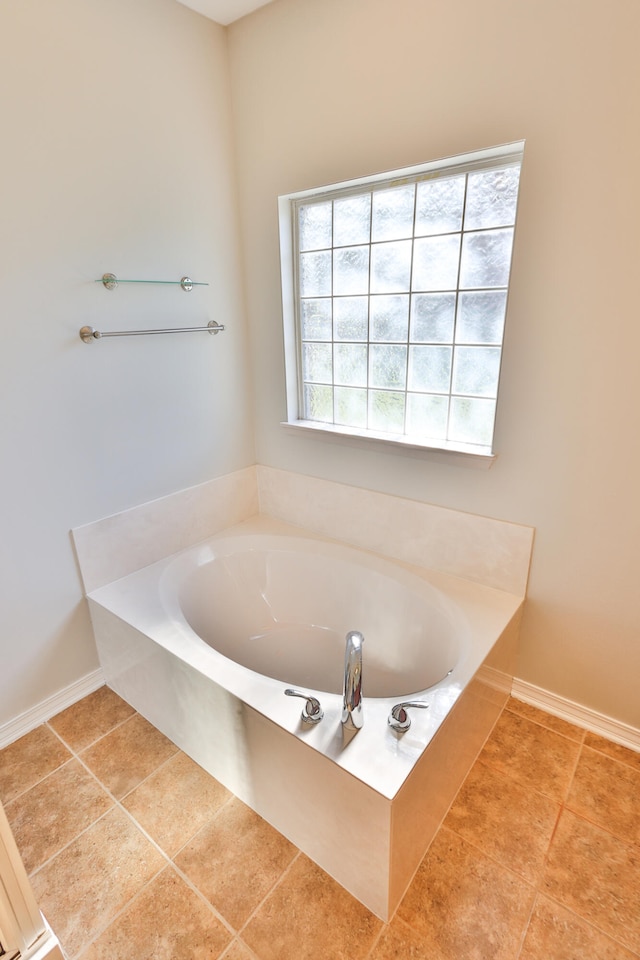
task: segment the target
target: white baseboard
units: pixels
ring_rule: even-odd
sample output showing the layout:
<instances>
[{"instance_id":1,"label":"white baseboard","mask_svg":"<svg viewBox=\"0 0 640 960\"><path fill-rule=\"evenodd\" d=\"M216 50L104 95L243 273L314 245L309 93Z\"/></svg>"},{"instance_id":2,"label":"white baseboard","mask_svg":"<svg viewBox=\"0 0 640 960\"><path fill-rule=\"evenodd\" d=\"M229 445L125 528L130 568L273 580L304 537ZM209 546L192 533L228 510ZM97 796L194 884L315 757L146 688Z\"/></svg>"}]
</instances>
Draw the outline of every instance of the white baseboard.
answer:
<instances>
[{"instance_id":1,"label":"white baseboard","mask_svg":"<svg viewBox=\"0 0 640 960\"><path fill-rule=\"evenodd\" d=\"M636 751L640 752L640 729L631 726L522 680L514 678L512 688L513 697L596 734Z\"/></svg>"},{"instance_id":2,"label":"white baseboard","mask_svg":"<svg viewBox=\"0 0 640 960\"><path fill-rule=\"evenodd\" d=\"M105 682L104 674L102 668L98 668L35 706L0 726L0 749L4 748L66 708L102 686Z\"/></svg>"}]
</instances>

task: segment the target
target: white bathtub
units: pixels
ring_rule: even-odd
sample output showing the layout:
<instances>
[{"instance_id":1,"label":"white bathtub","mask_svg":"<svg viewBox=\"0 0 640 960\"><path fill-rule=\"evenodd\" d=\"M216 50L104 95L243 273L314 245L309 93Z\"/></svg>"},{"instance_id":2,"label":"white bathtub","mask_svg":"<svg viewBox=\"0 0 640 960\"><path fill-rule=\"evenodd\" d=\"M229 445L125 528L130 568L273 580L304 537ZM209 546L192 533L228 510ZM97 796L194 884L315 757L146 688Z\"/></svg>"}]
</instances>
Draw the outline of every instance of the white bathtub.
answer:
<instances>
[{"instance_id":1,"label":"white bathtub","mask_svg":"<svg viewBox=\"0 0 640 960\"><path fill-rule=\"evenodd\" d=\"M346 632L356 629L365 635L364 691L367 696L400 699L429 688L442 680L468 650L467 625L458 607L429 583L387 561L344 546L302 538L262 534L219 537L182 554L163 567L159 582L160 597L169 617L197 642L202 641L235 663L282 683L337 694L341 692Z\"/></svg>"},{"instance_id":2,"label":"white bathtub","mask_svg":"<svg viewBox=\"0 0 640 960\"><path fill-rule=\"evenodd\" d=\"M455 578L395 563L375 555L324 540L266 518L257 518L88 594L100 659L109 684L186 752L282 832L384 920L391 916L509 693L522 597ZM351 629L363 632L363 729L346 736L340 723L345 634ZM392 705L403 699L426 700L429 709L411 711L412 726L404 735L394 732L386 722ZM303 701L283 695L289 685L304 689L320 699L325 715L317 726L300 720Z\"/></svg>"}]
</instances>

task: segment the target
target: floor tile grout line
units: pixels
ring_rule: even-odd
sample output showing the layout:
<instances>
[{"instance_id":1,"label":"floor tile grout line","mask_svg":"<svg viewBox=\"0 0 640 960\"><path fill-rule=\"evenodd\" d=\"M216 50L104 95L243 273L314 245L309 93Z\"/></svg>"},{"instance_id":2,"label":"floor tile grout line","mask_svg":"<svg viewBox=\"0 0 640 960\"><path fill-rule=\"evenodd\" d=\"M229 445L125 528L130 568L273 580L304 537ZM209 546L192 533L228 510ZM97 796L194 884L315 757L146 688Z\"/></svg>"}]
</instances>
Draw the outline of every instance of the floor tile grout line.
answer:
<instances>
[{"instance_id":1,"label":"floor tile grout line","mask_svg":"<svg viewBox=\"0 0 640 960\"><path fill-rule=\"evenodd\" d=\"M634 957L640 957L640 951L636 951L618 938L594 923L590 920L578 913L572 907L568 906L556 897L545 891L539 891L537 896L543 896L557 907L566 912L576 919L579 923L584 924L592 930L608 939L613 943L621 947Z\"/></svg>"},{"instance_id":2,"label":"floor tile grout line","mask_svg":"<svg viewBox=\"0 0 640 960\"><path fill-rule=\"evenodd\" d=\"M485 850L475 841L469 839L450 826L442 824L440 830L444 829L453 834L465 844L471 847L496 866L510 875L521 883L537 892L537 885L539 877L532 881L525 877L512 867L507 866L501 862L493 855Z\"/></svg>"},{"instance_id":3,"label":"floor tile grout line","mask_svg":"<svg viewBox=\"0 0 640 960\"><path fill-rule=\"evenodd\" d=\"M571 793L571 791L584 749L584 741L581 745L574 762L573 767L565 795L562 800L564 806L566 803Z\"/></svg>"},{"instance_id":4,"label":"floor tile grout line","mask_svg":"<svg viewBox=\"0 0 640 960\"><path fill-rule=\"evenodd\" d=\"M114 805L102 816L105 816L115 808L119 809L133 825L157 851L164 860L163 864L122 906L87 944L82 949L82 953L101 936L142 894L166 869L171 868L180 878L197 896L219 922L226 928L233 938L236 934L235 930L180 869L171 858L118 800L114 798ZM76 960L82 956L80 952L69 959ZM102 817L89 826L87 830L101 819ZM87 831L80 833L74 840Z\"/></svg>"},{"instance_id":5,"label":"floor tile grout line","mask_svg":"<svg viewBox=\"0 0 640 960\"><path fill-rule=\"evenodd\" d=\"M0 797L0 801L6 806L16 800L23 796L31 789L41 783L67 763L76 755L60 737L58 734L49 727L48 721L45 721L33 730L47 727L54 735L71 755L65 759L59 764L19 793L9 800L5 800ZM8 747L2 748L5 750L14 745L9 743ZM21 738L13 742L18 743ZM28 733L23 736L28 736Z\"/></svg>"},{"instance_id":6,"label":"floor tile grout line","mask_svg":"<svg viewBox=\"0 0 640 960\"><path fill-rule=\"evenodd\" d=\"M238 935L238 931L217 909L181 868L176 865L174 861L170 861L170 865L179 877L208 909L213 915L230 933L233 939Z\"/></svg>"},{"instance_id":7,"label":"floor tile grout line","mask_svg":"<svg viewBox=\"0 0 640 960\"><path fill-rule=\"evenodd\" d=\"M130 721L136 716L142 716L132 708L132 713L127 717L115 724L105 732L101 734L89 743L85 744L78 750L70 745L68 741L51 725L51 720L55 720L56 715L43 722L60 740L68 749L75 753L80 752L93 746L105 737L109 735Z\"/></svg>"},{"instance_id":8,"label":"floor tile grout line","mask_svg":"<svg viewBox=\"0 0 640 960\"><path fill-rule=\"evenodd\" d=\"M584 750L595 753L599 756L604 758L607 760L640 777L640 766L632 764L613 756L606 752L588 744L586 742L582 745Z\"/></svg>"},{"instance_id":9,"label":"floor tile grout line","mask_svg":"<svg viewBox=\"0 0 640 960\"><path fill-rule=\"evenodd\" d=\"M70 840L28 874L30 880L36 876L47 866L53 862L56 858L70 847L74 843L83 836L91 829L113 811L114 806L112 805L99 816L79 832Z\"/></svg>"},{"instance_id":10,"label":"floor tile grout line","mask_svg":"<svg viewBox=\"0 0 640 960\"><path fill-rule=\"evenodd\" d=\"M63 767L67 765L73 760L77 758L72 754L59 765L21 792L9 800L3 800L0 797L0 801L4 806L6 810L10 805L26 796L27 793L31 790L45 782L51 775L60 771Z\"/></svg>"},{"instance_id":11,"label":"floor tile grout line","mask_svg":"<svg viewBox=\"0 0 640 960\"><path fill-rule=\"evenodd\" d=\"M206 903L209 908L224 924L233 934L233 938L240 938L242 933L255 915L292 867L301 854L300 850L296 847L296 852L292 860L273 884L259 903L249 915L247 919L237 929L217 911L215 907L198 888L190 878L172 860L172 865L176 871L192 890Z\"/></svg>"},{"instance_id":12,"label":"floor tile grout line","mask_svg":"<svg viewBox=\"0 0 640 960\"><path fill-rule=\"evenodd\" d=\"M70 751L74 757L80 761L83 765L109 794L117 800L123 801L133 793L137 789L145 784L162 769L180 755L187 757L209 776L212 780L216 779L187 754L176 744L166 738L175 748L174 752L170 756L163 760L148 774L142 779L138 783L119 798L116 798L109 788L81 757L81 754L104 738L108 736L115 730L121 727L135 716L140 716L144 719L137 711L134 714L115 726L90 744L79 751L75 751L54 731L53 731Z\"/></svg>"},{"instance_id":13,"label":"floor tile grout line","mask_svg":"<svg viewBox=\"0 0 640 960\"><path fill-rule=\"evenodd\" d=\"M564 801L561 797L551 795L549 792L544 792L536 787L533 783L519 776L510 770L506 770L497 763L494 763L490 757L481 754L477 759L474 764L479 763L487 767L494 773L505 778L513 784L529 791L546 800L562 805ZM467 778L465 777L460 789L461 791Z\"/></svg>"},{"instance_id":14,"label":"floor tile grout line","mask_svg":"<svg viewBox=\"0 0 640 960\"><path fill-rule=\"evenodd\" d=\"M171 755L161 762L148 774L134 786L121 796L120 800L124 800L127 798L136 790L145 784L154 776L167 765L177 758L180 755L184 753L180 748L176 746L176 750Z\"/></svg>"},{"instance_id":15,"label":"floor tile grout line","mask_svg":"<svg viewBox=\"0 0 640 960\"><path fill-rule=\"evenodd\" d=\"M584 751L591 751L594 749L583 743L576 759L570 782L565 797L562 802L563 812L566 811L570 813L618 840L627 846L633 848L640 846L640 837L636 840L621 836L605 824L594 819L582 811L575 809L571 804L571 793L576 776ZM602 753L600 755L611 761L620 765L626 770L631 770L632 774L635 773L634 769L625 764L620 762L606 754ZM637 780L640 786L640 773Z\"/></svg>"},{"instance_id":16,"label":"floor tile grout line","mask_svg":"<svg viewBox=\"0 0 640 960\"><path fill-rule=\"evenodd\" d=\"M240 800L229 790L229 795L213 814L174 854L170 855L162 849L135 817L122 803L128 794L119 801L114 798L115 804L122 809L132 822L166 859L180 877L208 908L219 921L232 933L234 937L239 936L256 913L289 871L302 852L296 845L293 845L296 851L291 861L272 885L241 927L237 931L232 925L214 906L180 867L175 862L180 853L199 836L202 832L210 827L222 813L223 810L235 800ZM136 895L142 892L143 887Z\"/></svg>"},{"instance_id":17,"label":"floor tile grout line","mask_svg":"<svg viewBox=\"0 0 640 960\"><path fill-rule=\"evenodd\" d=\"M585 737L587 730L567 721L563 721L576 730L580 731L581 736L571 736L556 729L553 726L546 724L540 720L535 719L525 713L520 712L511 708L506 704L504 710L526 721L542 728L564 739L581 746L584 742Z\"/></svg>"},{"instance_id":18,"label":"floor tile grout line","mask_svg":"<svg viewBox=\"0 0 640 960\"><path fill-rule=\"evenodd\" d=\"M18 797L14 798L16 800L25 797L27 793L43 783L50 777L75 760L85 770L112 802L111 806L87 825L37 867L28 873L28 877L33 877L48 864L111 811L117 800L82 759L79 755L69 748L70 757L40 780L33 784Z\"/></svg>"},{"instance_id":19,"label":"floor tile grout line","mask_svg":"<svg viewBox=\"0 0 640 960\"><path fill-rule=\"evenodd\" d=\"M235 944L239 944L249 956L250 960L260 960L257 953L250 948L240 937L239 935L236 935L230 943L225 947L224 951L217 960L224 960L230 955L230 951Z\"/></svg>"},{"instance_id":20,"label":"floor tile grout line","mask_svg":"<svg viewBox=\"0 0 640 960\"><path fill-rule=\"evenodd\" d=\"M212 814L210 818L195 831L171 856L172 862L193 842L199 837L201 833L210 827L218 818L226 807L235 799L239 799L230 791L228 791L229 795ZM221 781L215 781L219 783Z\"/></svg>"},{"instance_id":21,"label":"floor tile grout line","mask_svg":"<svg viewBox=\"0 0 640 960\"><path fill-rule=\"evenodd\" d=\"M565 807L564 802L559 802L558 808L554 824L550 834L548 843L545 852L539 876L536 881L536 889L538 893L544 893L540 886L544 881L553 845Z\"/></svg>"},{"instance_id":22,"label":"floor tile grout line","mask_svg":"<svg viewBox=\"0 0 640 960\"><path fill-rule=\"evenodd\" d=\"M584 748L594 752L636 773L640 773L640 765L636 762L632 763L613 755L593 744L589 744L585 741L583 744ZM602 737L605 742L614 744L627 750L635 756L640 757L640 751L634 751L627 747L612 740Z\"/></svg>"},{"instance_id":23,"label":"floor tile grout line","mask_svg":"<svg viewBox=\"0 0 640 960\"><path fill-rule=\"evenodd\" d=\"M197 896L214 916L235 937L238 932L215 907L199 889L183 870L175 863L175 859L184 848L194 840L196 836L216 819L224 807L234 799L234 795L230 793L229 797L221 805L212 816L173 856L166 852L147 830L123 804L124 796L121 801L115 799L115 805L120 808L132 823L158 851L166 861L164 869L169 865L183 881ZM149 881L135 894L136 898L156 877Z\"/></svg>"},{"instance_id":24,"label":"floor tile grout line","mask_svg":"<svg viewBox=\"0 0 640 960\"><path fill-rule=\"evenodd\" d=\"M452 827L447 825L446 828L496 864L501 868L506 870L533 889L535 893L531 912L524 929L525 934L529 925L535 904L540 896L548 897L563 908L568 910L580 920L586 923L593 929L607 937L632 953L628 945L619 940L601 927L588 920L569 908L556 897L551 897L542 885L554 840L563 814L566 811L608 834L622 843L631 850L637 849L637 844L624 840L603 826L572 810L565 801L555 800L558 810L553 829L551 833L541 868L536 879L532 881L528 880L515 870L503 864L476 842L465 837ZM521 953L522 945L520 951L517 956Z\"/></svg>"},{"instance_id":25,"label":"floor tile grout line","mask_svg":"<svg viewBox=\"0 0 640 960\"><path fill-rule=\"evenodd\" d=\"M119 809L158 851L168 863L172 863L171 859L135 819L131 813L124 806L121 800L116 797L85 762L80 755L76 754L70 759L75 759L98 785L112 802L111 806L83 829L39 866L29 874L30 877L35 875L93 827L115 809Z\"/></svg>"},{"instance_id":26,"label":"floor tile grout line","mask_svg":"<svg viewBox=\"0 0 640 960\"><path fill-rule=\"evenodd\" d=\"M565 735L529 717L510 708L507 701L491 733L474 762L474 766L479 762L489 767L492 771L508 778L511 782L523 787L544 798L560 804L564 803L565 796L554 796L537 788L536 784L520 777L511 770L506 770L497 763L493 762L491 757L485 754L485 748L490 739L500 719L505 713L509 713L516 717L559 737L577 747L576 756L566 790L568 794L582 750L584 737L580 740Z\"/></svg>"},{"instance_id":27,"label":"floor tile grout line","mask_svg":"<svg viewBox=\"0 0 640 960\"><path fill-rule=\"evenodd\" d=\"M594 819L583 812L575 809L567 802L562 805L562 811L571 815L605 834L609 837L617 841L625 847L634 852L640 852L640 837L636 840L621 836L605 824Z\"/></svg>"},{"instance_id":28,"label":"floor tile grout line","mask_svg":"<svg viewBox=\"0 0 640 960\"><path fill-rule=\"evenodd\" d=\"M559 731L550 724L545 723L541 720L537 720L527 714L509 706L509 700L503 709L540 726L576 743L583 744L586 735L589 731L585 728L562 718L546 712L529 704L524 701L520 701L512 697L518 702L529 706L547 716L560 721L575 730L580 732L580 736L573 737Z\"/></svg>"},{"instance_id":29,"label":"floor tile grout line","mask_svg":"<svg viewBox=\"0 0 640 960\"><path fill-rule=\"evenodd\" d=\"M142 886L124 903L120 909L116 911L89 941L77 952L69 956L69 960L79 960L82 956L102 935L133 903L167 868L169 864L165 863Z\"/></svg>"},{"instance_id":30,"label":"floor tile grout line","mask_svg":"<svg viewBox=\"0 0 640 960\"><path fill-rule=\"evenodd\" d=\"M542 896L551 901L562 909L568 911L581 922L586 924L592 929L623 947L633 954L633 950L602 927L583 916L566 904L560 899L550 893L542 886L553 843L563 814L567 812L599 829L618 840L621 839L610 832L576 813L563 803L559 812L557 820L552 833L544 863L544 868L536 884L536 899ZM628 847L633 848L634 844L624 844Z\"/></svg>"},{"instance_id":31,"label":"floor tile grout line","mask_svg":"<svg viewBox=\"0 0 640 960\"><path fill-rule=\"evenodd\" d=\"M251 913L240 927L238 931L240 937L268 899L291 871L294 865L303 854L296 846L296 853L291 861L283 871Z\"/></svg>"},{"instance_id":32,"label":"floor tile grout line","mask_svg":"<svg viewBox=\"0 0 640 960\"><path fill-rule=\"evenodd\" d=\"M65 763L69 763L71 759L75 759L82 765L85 770L98 784L107 794L112 801L114 805L118 806L133 822L136 827L141 830L146 837L154 844L163 855L168 858L169 862L173 863L176 857L207 828L215 821L222 812L223 809L235 799L239 799L227 788L229 795L206 822L172 855L165 852L160 846L151 836L128 809L124 806L124 802L136 789L144 784L160 770L181 754L188 757L178 746L172 755L162 762L144 779L120 798L116 797L109 788L89 766L80 754L87 748L83 747L81 753L75 752L65 743L72 755ZM192 761L207 774L210 779L219 783L221 782L217 780L195 761ZM132 718L128 717L124 722L111 729L116 729ZM102 816L93 821L86 829L88 829L102 817ZM70 844L66 844L59 852L66 848ZM76 836L79 836L87 830L83 830ZM100 738L92 743L97 743ZM111 731L103 735L107 736ZM57 733L52 731L61 739ZM69 843L73 842L74 837ZM49 860L53 859L54 854ZM60 770L59 766L56 770ZM296 848L300 853L299 848Z\"/></svg>"},{"instance_id":33,"label":"floor tile grout line","mask_svg":"<svg viewBox=\"0 0 640 960\"><path fill-rule=\"evenodd\" d=\"M235 936L237 932L227 920L218 912L214 906L204 895L190 879L177 865L171 857L134 817L122 804L116 801L117 805L131 822L156 849L166 861L161 870L142 886L131 899L134 899L156 879L159 873L164 871L167 867L171 867L223 925Z\"/></svg>"},{"instance_id":34,"label":"floor tile grout line","mask_svg":"<svg viewBox=\"0 0 640 960\"><path fill-rule=\"evenodd\" d=\"M136 716L140 716L144 720L141 714L136 713L87 746L83 746L80 751L75 751L65 743L68 748L78 760L80 760L109 792L111 792L108 787L83 759L82 755L116 730L122 727ZM175 749L170 755L163 760L159 762L157 766L134 786L125 793L119 799L123 800L136 789L147 781L159 771L163 767L172 760L179 754L184 752L177 745L165 737L165 738ZM166 736L158 728L154 727L162 736Z\"/></svg>"},{"instance_id":35,"label":"floor tile grout line","mask_svg":"<svg viewBox=\"0 0 640 960\"><path fill-rule=\"evenodd\" d=\"M83 746L81 750L77 750L69 745L55 729L50 728L51 732L56 736L69 752L71 756L39 781L27 789L31 789L41 783L54 773L58 771L72 759L76 759L83 767L99 784L110 796L117 800L109 788L89 766L83 758L82 753L91 746L93 746L110 733L122 726L133 717L128 717L126 720L116 726L87 746ZM43 726L49 726L48 720Z\"/></svg>"},{"instance_id":36,"label":"floor tile grout line","mask_svg":"<svg viewBox=\"0 0 640 960\"><path fill-rule=\"evenodd\" d=\"M179 754L184 753L177 745L173 744L176 749L171 755L163 760L146 776L138 783L119 798L115 796L109 787L89 765L84 759L82 755L90 746L93 746L116 729L122 726L133 717L129 717L123 723L119 724L103 736L94 741L88 747L84 747L79 751L75 751L65 743L62 741L67 748L71 753L73 758L77 759L81 763L84 768L113 799L116 802L120 802L124 800L140 786L141 786L145 783L161 769L175 758ZM134 716L139 715L137 712Z\"/></svg>"},{"instance_id":37,"label":"floor tile grout line","mask_svg":"<svg viewBox=\"0 0 640 960\"><path fill-rule=\"evenodd\" d=\"M361 960L370 960L378 946L381 939L385 931L391 922L391 918L389 921L381 921L381 926L375 937L369 950ZM399 921L403 923L405 921Z\"/></svg>"},{"instance_id":38,"label":"floor tile grout line","mask_svg":"<svg viewBox=\"0 0 640 960\"><path fill-rule=\"evenodd\" d=\"M531 922L540 894L537 888L535 890L535 894L532 901L530 911L521 933L518 949L515 955L515 960L521 957L524 947Z\"/></svg>"},{"instance_id":39,"label":"floor tile grout line","mask_svg":"<svg viewBox=\"0 0 640 960\"><path fill-rule=\"evenodd\" d=\"M549 793L537 788L536 783L526 780L511 770L502 768L498 763L494 763L489 756L481 755L477 758L476 762L487 767L495 774L505 779L511 783L532 793L548 801L561 805L564 801L562 797ZM471 771L470 770L461 787L459 792L461 791Z\"/></svg>"}]
</instances>

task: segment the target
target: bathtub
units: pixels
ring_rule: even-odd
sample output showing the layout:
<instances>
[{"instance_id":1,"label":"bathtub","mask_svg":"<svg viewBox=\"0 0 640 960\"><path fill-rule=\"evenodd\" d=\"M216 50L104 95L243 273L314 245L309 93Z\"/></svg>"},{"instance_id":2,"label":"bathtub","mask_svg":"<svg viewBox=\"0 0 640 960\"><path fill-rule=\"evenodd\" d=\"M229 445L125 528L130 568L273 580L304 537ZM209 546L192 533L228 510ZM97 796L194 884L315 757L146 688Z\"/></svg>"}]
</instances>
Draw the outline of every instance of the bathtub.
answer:
<instances>
[{"instance_id":1,"label":"bathtub","mask_svg":"<svg viewBox=\"0 0 640 960\"><path fill-rule=\"evenodd\" d=\"M522 598L440 573L425 570L321 538L262 516L256 518L87 594L101 663L109 685L212 775L292 841L383 920L391 917L456 793L492 727L510 691ZM355 735L341 726L345 634L352 629L363 633L363 727ZM392 705L407 699L426 701L429 708L410 711L411 728L402 734L393 730L387 722ZM317 697L325 713L321 722L312 726L301 719L303 701L283 694L291 686Z\"/></svg>"}]
</instances>

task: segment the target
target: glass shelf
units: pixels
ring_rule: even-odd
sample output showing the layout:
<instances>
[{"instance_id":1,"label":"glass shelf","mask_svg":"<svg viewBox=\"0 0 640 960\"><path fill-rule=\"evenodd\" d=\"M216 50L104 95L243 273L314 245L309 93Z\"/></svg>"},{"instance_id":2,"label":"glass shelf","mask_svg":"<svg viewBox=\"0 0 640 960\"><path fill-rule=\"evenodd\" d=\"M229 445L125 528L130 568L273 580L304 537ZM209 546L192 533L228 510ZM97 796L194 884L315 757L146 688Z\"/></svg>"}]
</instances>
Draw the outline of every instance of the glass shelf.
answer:
<instances>
[{"instance_id":1,"label":"glass shelf","mask_svg":"<svg viewBox=\"0 0 640 960\"><path fill-rule=\"evenodd\" d=\"M209 286L208 282L197 282L186 276L177 281L163 280L131 279L120 279L111 273L106 273L99 279L93 282L102 283L106 289L115 289L121 283L179 285L184 291L189 291L195 286Z\"/></svg>"}]
</instances>

